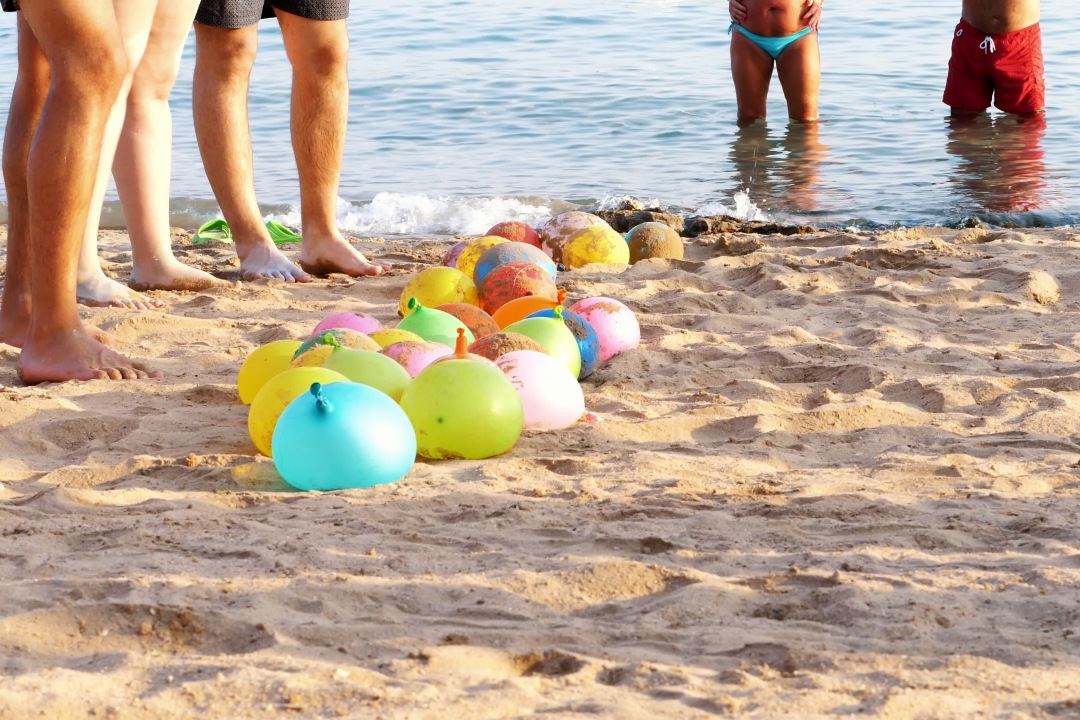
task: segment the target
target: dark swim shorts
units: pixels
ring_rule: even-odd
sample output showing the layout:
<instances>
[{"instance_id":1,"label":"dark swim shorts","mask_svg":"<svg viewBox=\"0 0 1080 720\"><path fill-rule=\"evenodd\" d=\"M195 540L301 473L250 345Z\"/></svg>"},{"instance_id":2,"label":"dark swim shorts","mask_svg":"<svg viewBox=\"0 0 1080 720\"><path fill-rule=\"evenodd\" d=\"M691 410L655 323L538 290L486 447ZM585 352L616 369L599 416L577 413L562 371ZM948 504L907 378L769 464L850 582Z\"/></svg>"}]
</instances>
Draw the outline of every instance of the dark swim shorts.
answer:
<instances>
[{"instance_id":1,"label":"dark swim shorts","mask_svg":"<svg viewBox=\"0 0 1080 720\"><path fill-rule=\"evenodd\" d=\"M349 17L350 0L202 0L195 19L198 23L215 27L236 29L251 26L263 18L273 18L275 9L309 19L318 20L340 20Z\"/></svg>"},{"instance_id":2,"label":"dark swim shorts","mask_svg":"<svg viewBox=\"0 0 1080 720\"><path fill-rule=\"evenodd\" d=\"M19 11L18 0L0 0L0 7L2 7L2 10L6 12L15 12Z\"/></svg>"}]
</instances>

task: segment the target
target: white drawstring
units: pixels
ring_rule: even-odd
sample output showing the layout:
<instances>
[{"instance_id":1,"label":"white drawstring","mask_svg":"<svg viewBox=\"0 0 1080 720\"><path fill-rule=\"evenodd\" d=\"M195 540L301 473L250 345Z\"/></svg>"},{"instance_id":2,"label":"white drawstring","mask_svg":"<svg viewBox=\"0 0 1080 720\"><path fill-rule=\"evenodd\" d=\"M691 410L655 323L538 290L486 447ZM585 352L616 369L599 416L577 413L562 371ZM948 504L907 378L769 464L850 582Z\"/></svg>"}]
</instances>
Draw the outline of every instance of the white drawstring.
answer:
<instances>
[{"instance_id":1,"label":"white drawstring","mask_svg":"<svg viewBox=\"0 0 1080 720\"><path fill-rule=\"evenodd\" d=\"M980 45L980 49L984 50L984 54L991 54L996 53L996 45L992 37L987 35Z\"/></svg>"}]
</instances>

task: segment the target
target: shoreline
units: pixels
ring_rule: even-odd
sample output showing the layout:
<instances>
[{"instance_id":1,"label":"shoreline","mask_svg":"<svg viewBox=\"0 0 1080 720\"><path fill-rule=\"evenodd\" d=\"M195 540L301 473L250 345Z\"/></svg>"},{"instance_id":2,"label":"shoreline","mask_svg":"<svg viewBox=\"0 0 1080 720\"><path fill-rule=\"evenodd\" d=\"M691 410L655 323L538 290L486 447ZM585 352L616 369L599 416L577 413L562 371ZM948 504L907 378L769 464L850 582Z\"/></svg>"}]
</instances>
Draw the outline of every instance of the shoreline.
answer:
<instances>
[{"instance_id":1,"label":"shoreline","mask_svg":"<svg viewBox=\"0 0 1080 720\"><path fill-rule=\"evenodd\" d=\"M203 292L149 292L165 306L156 312L84 308L83 317L115 335L117 348L166 372L164 380L17 386L14 349L0 344L0 526L5 542L0 599L0 717L37 712L57 716L262 718L269 708L298 717L512 717L585 713L602 717L685 717L746 712L766 716L1065 715L1076 711L1080 682L1080 481L1080 231L916 228L871 233L705 234L686 240L686 260L641 262L624 272L596 265L560 275L571 300L596 294L619 298L639 314L643 345L610 361L583 382L586 405L600 420L556 433L527 433L510 454L478 462L417 463L405 481L377 488L319 495L289 491L250 443L235 375L246 353L271 340L300 337L331 311L351 310L394 321L399 293L413 272L437 261L454 239L358 238L362 252L398 265L388 276L355 280L338 276L304 285L239 282L231 245L190 246L186 235L174 235L177 258L234 282ZM126 235L106 230L99 240L107 274L120 278L131 268Z\"/></svg>"}]
</instances>

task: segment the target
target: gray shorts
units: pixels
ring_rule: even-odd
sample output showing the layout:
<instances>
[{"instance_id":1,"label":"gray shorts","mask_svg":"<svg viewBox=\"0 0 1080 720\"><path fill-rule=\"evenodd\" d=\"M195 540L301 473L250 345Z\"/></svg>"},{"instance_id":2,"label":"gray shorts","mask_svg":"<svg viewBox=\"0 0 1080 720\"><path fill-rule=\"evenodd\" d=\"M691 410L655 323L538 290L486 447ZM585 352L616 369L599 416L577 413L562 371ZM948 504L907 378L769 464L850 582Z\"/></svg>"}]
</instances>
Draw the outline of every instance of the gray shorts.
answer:
<instances>
[{"instance_id":1,"label":"gray shorts","mask_svg":"<svg viewBox=\"0 0 1080 720\"><path fill-rule=\"evenodd\" d=\"M318 20L340 20L349 17L350 0L202 0L194 21L206 25L223 28L243 28L256 24L261 18L273 18L275 9L309 19Z\"/></svg>"}]
</instances>

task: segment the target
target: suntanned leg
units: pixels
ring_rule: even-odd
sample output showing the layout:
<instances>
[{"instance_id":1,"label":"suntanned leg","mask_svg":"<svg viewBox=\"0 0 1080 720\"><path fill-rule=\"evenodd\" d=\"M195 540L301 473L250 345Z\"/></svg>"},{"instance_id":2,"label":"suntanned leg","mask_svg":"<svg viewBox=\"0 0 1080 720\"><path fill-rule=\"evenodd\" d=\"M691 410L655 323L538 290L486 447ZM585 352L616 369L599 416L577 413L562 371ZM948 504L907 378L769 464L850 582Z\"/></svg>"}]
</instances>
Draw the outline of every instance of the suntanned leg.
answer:
<instances>
[{"instance_id":1,"label":"suntanned leg","mask_svg":"<svg viewBox=\"0 0 1080 720\"><path fill-rule=\"evenodd\" d=\"M343 273L354 277L379 274L390 266L371 262L341 235L337 223L336 206L347 124L349 95L347 72L349 43L345 20L311 20L278 10L277 14L293 73L291 105L291 135L300 185L302 232L300 263L302 268L313 275Z\"/></svg>"},{"instance_id":2,"label":"suntanned leg","mask_svg":"<svg viewBox=\"0 0 1080 720\"><path fill-rule=\"evenodd\" d=\"M236 29L217 28L196 22L195 26L196 44L196 63L193 87L193 111L197 138L206 174L222 212L231 229L244 279L271 278L292 282L306 282L311 278L281 253L271 239L262 219L255 193L251 138L247 105L250 74L257 48L257 25Z\"/></svg>"},{"instance_id":3,"label":"suntanned leg","mask_svg":"<svg viewBox=\"0 0 1080 720\"><path fill-rule=\"evenodd\" d=\"M28 159L27 182L30 228L31 317L18 364L19 375L25 383L101 378L132 379L148 376L146 371L92 337L78 316L75 291L78 254L92 196L107 117L123 82L127 60L119 39L119 30L111 0L22 0L22 14L49 62L51 73L49 93L35 132Z\"/></svg>"},{"instance_id":4,"label":"suntanned leg","mask_svg":"<svg viewBox=\"0 0 1080 720\"><path fill-rule=\"evenodd\" d=\"M169 216L172 134L172 119L168 99L176 80L183 46L199 4L198 0L159 0L145 51L135 71L127 101L127 110L113 166L113 174L124 213L133 251L133 270L130 284L134 289L199 290L225 283L206 272L187 266L176 259L172 251Z\"/></svg>"},{"instance_id":5,"label":"suntanned leg","mask_svg":"<svg viewBox=\"0 0 1080 720\"><path fill-rule=\"evenodd\" d=\"M767 97L773 71L773 61L771 57L747 38L737 31L732 31L730 48L732 75L736 91L738 121L740 125L749 124L756 120L765 118L767 113Z\"/></svg>"},{"instance_id":6,"label":"suntanned leg","mask_svg":"<svg viewBox=\"0 0 1080 720\"><path fill-rule=\"evenodd\" d=\"M780 54L776 62L778 76L786 97L790 119L800 122L814 122L818 120L818 101L820 85L820 56L816 31L812 32L787 46Z\"/></svg>"},{"instance_id":7,"label":"suntanned leg","mask_svg":"<svg viewBox=\"0 0 1080 720\"><path fill-rule=\"evenodd\" d=\"M34 133L48 92L50 76L48 62L31 30L20 13L18 17L18 72L13 90L4 140L3 157L3 171L8 201L8 227L6 273L0 308L0 342L17 347L22 347L30 321L31 309L31 284L29 200L27 194L27 164Z\"/></svg>"},{"instance_id":8,"label":"suntanned leg","mask_svg":"<svg viewBox=\"0 0 1080 720\"><path fill-rule=\"evenodd\" d=\"M98 255L97 240L100 217L119 137L125 121L127 98L135 68L145 50L154 14L154 3L148 0L113 0L117 21L129 63L129 72L125 77L120 91L111 111L102 144L101 158L79 258L76 295L79 302L91 306L114 306L135 309L148 309L161 304L132 291L126 286L107 276L102 270Z\"/></svg>"}]
</instances>

